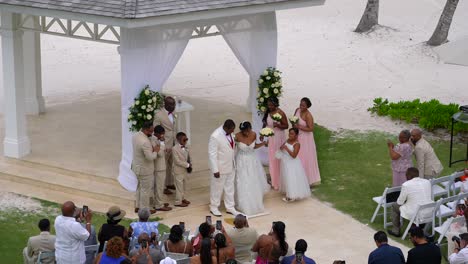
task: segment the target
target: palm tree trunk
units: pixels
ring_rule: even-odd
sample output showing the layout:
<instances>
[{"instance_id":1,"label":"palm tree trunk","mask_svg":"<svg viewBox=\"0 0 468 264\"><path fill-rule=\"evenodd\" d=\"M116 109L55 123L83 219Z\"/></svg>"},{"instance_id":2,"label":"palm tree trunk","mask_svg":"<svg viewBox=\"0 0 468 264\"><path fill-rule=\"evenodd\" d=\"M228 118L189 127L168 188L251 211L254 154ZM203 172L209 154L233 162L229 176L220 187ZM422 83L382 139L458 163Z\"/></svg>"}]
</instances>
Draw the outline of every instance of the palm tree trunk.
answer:
<instances>
[{"instance_id":1,"label":"palm tree trunk","mask_svg":"<svg viewBox=\"0 0 468 264\"><path fill-rule=\"evenodd\" d=\"M447 0L446 4L440 18L436 28L433 34L429 40L428 40L427 44L433 46L438 46L446 42L451 24L456 8L458 4L459 0Z\"/></svg>"},{"instance_id":2,"label":"palm tree trunk","mask_svg":"<svg viewBox=\"0 0 468 264\"><path fill-rule=\"evenodd\" d=\"M378 24L379 2L379 0L368 0L364 13L361 18L360 22L355 31L360 33L369 31L374 26Z\"/></svg>"}]
</instances>

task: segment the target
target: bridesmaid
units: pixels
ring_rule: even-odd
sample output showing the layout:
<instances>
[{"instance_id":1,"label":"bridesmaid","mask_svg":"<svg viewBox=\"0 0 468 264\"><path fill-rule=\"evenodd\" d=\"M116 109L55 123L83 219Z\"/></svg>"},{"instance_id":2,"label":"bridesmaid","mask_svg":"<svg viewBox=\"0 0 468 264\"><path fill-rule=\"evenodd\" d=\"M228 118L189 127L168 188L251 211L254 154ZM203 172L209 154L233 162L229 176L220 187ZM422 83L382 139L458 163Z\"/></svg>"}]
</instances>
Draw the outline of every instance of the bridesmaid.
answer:
<instances>
[{"instance_id":1,"label":"bridesmaid","mask_svg":"<svg viewBox=\"0 0 468 264\"><path fill-rule=\"evenodd\" d=\"M267 101L268 108L263 118L263 127L268 127L274 129L274 136L269 138L268 142L269 164L269 169L271 180L271 185L275 190L279 190L280 186L280 160L275 157L275 154L286 141L286 137L285 130L288 129L288 123L287 118L285 114L279 107L279 100L275 97L270 97ZM273 120L272 116L278 113L283 117L279 122Z\"/></svg>"},{"instance_id":2,"label":"bridesmaid","mask_svg":"<svg viewBox=\"0 0 468 264\"><path fill-rule=\"evenodd\" d=\"M295 111L294 115L298 117L299 119L298 123L293 126L299 130L298 140L301 146L301 150L298 155L298 156L301 161L307 176L309 183L311 186L320 184L321 180L318 164L317 158L316 147L313 134L314 126L314 121L313 117L311 113L308 109L312 106L310 99L306 97L301 99L299 108Z\"/></svg>"}]
</instances>

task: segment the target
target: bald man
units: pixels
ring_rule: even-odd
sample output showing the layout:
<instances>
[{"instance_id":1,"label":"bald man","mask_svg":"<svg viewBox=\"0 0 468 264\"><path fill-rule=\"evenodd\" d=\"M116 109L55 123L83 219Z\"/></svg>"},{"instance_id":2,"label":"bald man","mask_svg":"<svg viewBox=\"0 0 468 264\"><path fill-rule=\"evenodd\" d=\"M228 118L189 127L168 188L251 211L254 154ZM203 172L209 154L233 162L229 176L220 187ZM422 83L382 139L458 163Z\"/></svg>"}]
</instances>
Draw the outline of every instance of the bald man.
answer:
<instances>
[{"instance_id":1,"label":"bald man","mask_svg":"<svg viewBox=\"0 0 468 264\"><path fill-rule=\"evenodd\" d=\"M55 246L55 255L57 264L82 264L86 262L86 258L84 246L84 242L88 239L91 229L92 212L89 210L84 216L82 213L82 218L86 220L86 228L83 228L81 224L76 221L74 214L77 209L74 203L70 201L68 201L63 204L61 210L63 214L56 217L55 222L56 237Z\"/></svg>"},{"instance_id":2,"label":"bald man","mask_svg":"<svg viewBox=\"0 0 468 264\"><path fill-rule=\"evenodd\" d=\"M416 159L417 167L419 171L419 178L431 179L440 175L440 174L443 169L443 167L440 161L437 157L433 149L429 143L422 137L422 131L419 129L412 129L411 132L411 140L414 146L415 146L414 150L414 154Z\"/></svg>"}]
</instances>

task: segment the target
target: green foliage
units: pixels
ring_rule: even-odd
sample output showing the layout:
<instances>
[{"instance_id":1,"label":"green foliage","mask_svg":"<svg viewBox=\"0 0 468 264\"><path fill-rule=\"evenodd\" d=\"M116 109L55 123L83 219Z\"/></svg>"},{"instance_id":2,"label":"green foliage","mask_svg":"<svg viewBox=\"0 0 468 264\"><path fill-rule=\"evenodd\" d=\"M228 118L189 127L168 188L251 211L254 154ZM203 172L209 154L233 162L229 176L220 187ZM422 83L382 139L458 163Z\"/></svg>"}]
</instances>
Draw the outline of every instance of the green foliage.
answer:
<instances>
[{"instance_id":1,"label":"green foliage","mask_svg":"<svg viewBox=\"0 0 468 264\"><path fill-rule=\"evenodd\" d=\"M268 67L260 77L258 81L257 96L257 108L259 114L263 114L267 109L267 98L274 97L279 98L282 94L282 89L281 72L276 69L272 67Z\"/></svg>"},{"instance_id":2,"label":"green foliage","mask_svg":"<svg viewBox=\"0 0 468 264\"><path fill-rule=\"evenodd\" d=\"M160 93L150 90L149 85L146 85L144 89L143 88L138 97L134 99L134 103L129 109L128 121L130 124L130 131L137 132L140 130L144 123L148 121L152 121L154 117L154 111L161 108L163 104L163 97Z\"/></svg>"},{"instance_id":3,"label":"green foliage","mask_svg":"<svg viewBox=\"0 0 468 264\"><path fill-rule=\"evenodd\" d=\"M370 112L379 116L388 116L392 119L405 121L409 123L416 123L421 127L430 131L439 128L451 129L451 117L459 111L459 105L452 103L447 105L441 103L435 99L426 102L422 102L418 99L411 101L390 102L386 99L380 98L373 99L373 107L366 109ZM468 124L456 123L454 127L455 133L468 131Z\"/></svg>"}]
</instances>

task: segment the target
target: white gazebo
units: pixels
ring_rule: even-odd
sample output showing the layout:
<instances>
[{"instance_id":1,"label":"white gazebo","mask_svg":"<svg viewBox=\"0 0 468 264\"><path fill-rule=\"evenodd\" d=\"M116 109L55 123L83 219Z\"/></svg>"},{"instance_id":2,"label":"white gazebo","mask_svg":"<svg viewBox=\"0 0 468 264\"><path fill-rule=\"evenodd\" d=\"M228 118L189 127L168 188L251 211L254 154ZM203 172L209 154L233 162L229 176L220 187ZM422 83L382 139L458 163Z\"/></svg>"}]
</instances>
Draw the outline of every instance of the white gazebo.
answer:
<instances>
[{"instance_id":1,"label":"white gazebo","mask_svg":"<svg viewBox=\"0 0 468 264\"><path fill-rule=\"evenodd\" d=\"M119 45L118 49L121 57L121 95L122 155L118 180L127 190L134 190L136 186L136 178L130 169L132 153L131 135L127 121L128 109L141 89L148 83L153 90L161 91L165 82L175 67L190 39L219 35L223 37L250 77L250 90L247 104L251 111L255 129L260 127L260 121L256 109L256 80L266 67L276 66L277 54L277 43L276 10L322 5L325 0L168 0L161 1L148 0L0 0L4 90L4 118L5 122L4 155L9 157L20 158L28 154L31 148L26 126L26 114L37 114L45 112L41 83L41 60L40 33Z\"/></svg>"}]
</instances>

